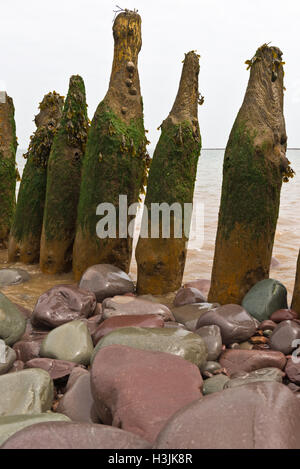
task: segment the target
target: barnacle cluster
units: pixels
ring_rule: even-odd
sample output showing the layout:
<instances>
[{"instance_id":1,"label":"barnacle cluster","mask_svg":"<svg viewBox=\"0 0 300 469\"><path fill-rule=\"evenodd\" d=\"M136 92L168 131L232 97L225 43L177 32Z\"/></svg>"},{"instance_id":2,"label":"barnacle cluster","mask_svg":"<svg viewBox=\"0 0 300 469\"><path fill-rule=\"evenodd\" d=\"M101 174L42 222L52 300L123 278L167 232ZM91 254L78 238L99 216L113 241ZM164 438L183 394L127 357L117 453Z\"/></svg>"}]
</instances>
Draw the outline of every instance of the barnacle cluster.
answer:
<instances>
[{"instance_id":1,"label":"barnacle cluster","mask_svg":"<svg viewBox=\"0 0 300 469\"><path fill-rule=\"evenodd\" d=\"M284 183L287 183L291 180L289 179L293 179L296 174L294 170L292 169L290 165L291 164L288 160L288 165L285 170L283 174L283 179L282 179Z\"/></svg>"},{"instance_id":2,"label":"barnacle cluster","mask_svg":"<svg viewBox=\"0 0 300 469\"><path fill-rule=\"evenodd\" d=\"M205 100L204 96L199 92L198 97L198 103L199 105L203 105Z\"/></svg>"},{"instance_id":3,"label":"barnacle cluster","mask_svg":"<svg viewBox=\"0 0 300 469\"><path fill-rule=\"evenodd\" d=\"M31 137L29 147L27 152L22 156L26 159L31 159L35 166L45 168L47 167L50 152L53 141L54 136L56 132L56 128L49 128L45 126L40 126L36 131Z\"/></svg>"},{"instance_id":4,"label":"barnacle cluster","mask_svg":"<svg viewBox=\"0 0 300 469\"><path fill-rule=\"evenodd\" d=\"M273 48L272 52L273 56L272 65L272 82L274 82L276 81L278 77L278 73L279 69L285 65L285 62L282 61L282 55L281 53L277 53ZM283 72L284 74L284 71Z\"/></svg>"},{"instance_id":5,"label":"barnacle cluster","mask_svg":"<svg viewBox=\"0 0 300 469\"><path fill-rule=\"evenodd\" d=\"M282 61L282 53L277 51L273 48L272 49L272 53L273 57L272 62L272 82L276 81L278 77L278 73L279 69L285 65L285 62ZM261 60L260 54L264 49L268 47L270 43L264 43L256 52L256 53L253 58L244 62L247 66L247 70L249 70L256 62Z\"/></svg>"},{"instance_id":6,"label":"barnacle cluster","mask_svg":"<svg viewBox=\"0 0 300 469\"><path fill-rule=\"evenodd\" d=\"M39 108L41 111L46 110L52 110L56 113L57 108L61 108L63 106L64 100L64 96L59 95L56 91L52 91L45 95L41 103L39 103Z\"/></svg>"},{"instance_id":7,"label":"barnacle cluster","mask_svg":"<svg viewBox=\"0 0 300 469\"><path fill-rule=\"evenodd\" d=\"M260 61L261 59L259 55L264 49L268 47L270 43L266 43L257 49L257 50L255 55L250 60L246 60L245 63L247 66L247 70L249 70L253 65L256 61Z\"/></svg>"},{"instance_id":8,"label":"barnacle cluster","mask_svg":"<svg viewBox=\"0 0 300 469\"><path fill-rule=\"evenodd\" d=\"M72 146L77 146L79 143L83 151L85 147L88 133L89 125L86 114L82 109L86 107L85 98L83 93L77 89L74 89L70 94L70 98L66 104L67 108L65 114L65 128L67 132L68 143ZM78 112L80 108L81 112Z\"/></svg>"}]
</instances>

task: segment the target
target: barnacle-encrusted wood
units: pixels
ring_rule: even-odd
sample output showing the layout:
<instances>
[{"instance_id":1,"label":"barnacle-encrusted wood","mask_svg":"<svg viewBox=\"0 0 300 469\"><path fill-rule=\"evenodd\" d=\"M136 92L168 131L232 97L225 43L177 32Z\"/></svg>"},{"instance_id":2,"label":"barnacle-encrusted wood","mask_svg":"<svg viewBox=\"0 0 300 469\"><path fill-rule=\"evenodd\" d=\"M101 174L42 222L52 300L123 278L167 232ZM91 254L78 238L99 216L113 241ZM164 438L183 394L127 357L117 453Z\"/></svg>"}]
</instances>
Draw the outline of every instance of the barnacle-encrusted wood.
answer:
<instances>
[{"instance_id":1,"label":"barnacle-encrusted wood","mask_svg":"<svg viewBox=\"0 0 300 469\"><path fill-rule=\"evenodd\" d=\"M201 140L198 119L198 104L202 103L198 90L199 56L193 51L185 55L181 79L177 96L172 109L168 117L161 126L161 135L155 150L149 173L148 184L145 205L148 211L148 230L149 238L140 237L137 245L136 254L138 269L138 275L137 288L139 293L161 294L177 290L181 285L186 259L189 223L185 223L184 230L184 204L192 204L199 155L201 148ZM178 221L182 228L182 237L174 238L174 229L175 215L171 213L170 239L162 238L162 220L159 221L159 238L151 238L151 224L153 229L153 219L151 220L151 203L166 203L170 206L175 203L180 204L182 215Z\"/></svg>"},{"instance_id":2,"label":"barnacle-encrusted wood","mask_svg":"<svg viewBox=\"0 0 300 469\"><path fill-rule=\"evenodd\" d=\"M24 156L27 161L24 169L18 197L16 210L9 240L8 257L10 262L19 261L26 263L35 263L39 261L40 245L46 189L48 157L49 158L52 142L61 118L64 98L55 92L49 92L44 98L39 107L40 111L35 118L35 122L37 129L31 137L28 151Z\"/></svg>"},{"instance_id":3,"label":"barnacle-encrusted wood","mask_svg":"<svg viewBox=\"0 0 300 469\"><path fill-rule=\"evenodd\" d=\"M115 239L109 238L101 239L96 236L96 225L99 219L96 213L96 208L101 203L111 203L118 209L119 195L126 195L128 199L128 205L138 202L140 194L143 190L146 180L149 157L146 150L147 140L145 136L143 117L143 107L137 65L139 52L141 48L141 18L136 12L126 11L118 15L113 25L114 47L114 56L109 88L104 100L99 104L93 119L89 133L85 155L83 161L82 178L78 210L77 229L73 253L73 269L76 279L79 279L84 271L93 264L104 263L114 264L125 271L129 270L132 251L132 241L131 237L119 238L118 213L117 209L117 231Z\"/></svg>"},{"instance_id":4,"label":"barnacle-encrusted wood","mask_svg":"<svg viewBox=\"0 0 300 469\"><path fill-rule=\"evenodd\" d=\"M17 142L14 115L14 109L13 100L3 92L3 99L0 103L0 248L4 248L7 247L8 239L15 208L15 193L17 172L16 167L16 156Z\"/></svg>"},{"instance_id":5,"label":"barnacle-encrusted wood","mask_svg":"<svg viewBox=\"0 0 300 469\"><path fill-rule=\"evenodd\" d=\"M47 186L40 254L40 267L43 272L52 274L72 270L72 250L74 241L81 175L81 167L82 159L85 149L88 131L88 120L84 81L79 75L70 77L69 89L60 125L54 138L48 163Z\"/></svg>"},{"instance_id":6,"label":"barnacle-encrusted wood","mask_svg":"<svg viewBox=\"0 0 300 469\"><path fill-rule=\"evenodd\" d=\"M209 301L223 304L234 303L240 304L243 298L253 285L262 280L268 278L280 202L281 181L287 181L293 173L286 158L287 139L283 111L284 74L282 58L282 52L277 48L265 44L257 50L254 58L248 64L251 68L248 86L242 106L239 112L230 135L224 158L223 183L217 235Z\"/></svg>"}]
</instances>

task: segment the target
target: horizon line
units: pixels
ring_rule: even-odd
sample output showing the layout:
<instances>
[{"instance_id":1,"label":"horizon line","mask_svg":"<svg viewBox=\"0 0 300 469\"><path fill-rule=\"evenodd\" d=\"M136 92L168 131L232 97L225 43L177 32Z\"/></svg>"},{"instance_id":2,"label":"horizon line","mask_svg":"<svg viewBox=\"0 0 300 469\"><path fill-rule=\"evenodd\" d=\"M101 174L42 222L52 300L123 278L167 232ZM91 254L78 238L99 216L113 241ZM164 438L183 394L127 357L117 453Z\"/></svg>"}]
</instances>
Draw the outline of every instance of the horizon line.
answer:
<instances>
[{"instance_id":1,"label":"horizon line","mask_svg":"<svg viewBox=\"0 0 300 469\"><path fill-rule=\"evenodd\" d=\"M226 148L215 147L212 147L208 148L203 148L200 150L226 150ZM300 147L288 147L287 150L300 150Z\"/></svg>"}]
</instances>

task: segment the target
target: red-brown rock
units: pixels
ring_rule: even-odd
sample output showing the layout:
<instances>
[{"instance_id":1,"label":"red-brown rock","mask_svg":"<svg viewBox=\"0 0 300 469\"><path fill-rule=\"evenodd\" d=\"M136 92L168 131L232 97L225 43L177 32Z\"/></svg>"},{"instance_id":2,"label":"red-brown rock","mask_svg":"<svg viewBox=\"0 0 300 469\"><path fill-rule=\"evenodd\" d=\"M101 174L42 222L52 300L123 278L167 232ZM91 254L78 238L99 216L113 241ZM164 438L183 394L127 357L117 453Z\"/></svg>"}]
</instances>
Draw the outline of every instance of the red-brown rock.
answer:
<instances>
[{"instance_id":1,"label":"red-brown rock","mask_svg":"<svg viewBox=\"0 0 300 469\"><path fill-rule=\"evenodd\" d=\"M128 315L139 315L152 314L158 315L162 317L164 321L173 321L174 317L172 313L168 307L155 301L150 301L144 298L128 296L122 295L124 296L115 296L112 298L107 298L102 302L103 319L107 319L115 316Z\"/></svg>"},{"instance_id":2,"label":"red-brown rock","mask_svg":"<svg viewBox=\"0 0 300 469\"><path fill-rule=\"evenodd\" d=\"M157 435L171 416L184 406L201 397L201 393L203 381L198 368L191 363L179 357L167 353L153 352L117 345L103 347L96 355L91 370L91 386L97 412L103 424L110 424L136 434L150 442L154 441Z\"/></svg>"},{"instance_id":3,"label":"red-brown rock","mask_svg":"<svg viewBox=\"0 0 300 469\"><path fill-rule=\"evenodd\" d=\"M66 390L67 391L75 384L77 380L80 376L89 374L88 370L87 369L80 366L75 366L71 372L67 383Z\"/></svg>"},{"instance_id":4,"label":"red-brown rock","mask_svg":"<svg viewBox=\"0 0 300 469\"><path fill-rule=\"evenodd\" d=\"M300 449L300 407L299 400L285 385L275 382L264 382L245 385L209 395L192 403L173 416L159 435L154 445L154 449L284 449Z\"/></svg>"},{"instance_id":5,"label":"red-brown rock","mask_svg":"<svg viewBox=\"0 0 300 469\"><path fill-rule=\"evenodd\" d=\"M290 320L298 319L298 316L296 312L292 310L288 309L282 309L275 312L271 315L270 320L271 320L276 323L279 323L283 321Z\"/></svg>"},{"instance_id":6,"label":"red-brown rock","mask_svg":"<svg viewBox=\"0 0 300 469\"><path fill-rule=\"evenodd\" d=\"M40 349L42 340L35 340L33 341L20 341L14 344L13 347L17 355L17 359L22 361L25 363L28 361L39 357Z\"/></svg>"},{"instance_id":7,"label":"red-brown rock","mask_svg":"<svg viewBox=\"0 0 300 469\"><path fill-rule=\"evenodd\" d=\"M95 333L99 326L102 322L102 314L94 316L85 320L89 331L91 336Z\"/></svg>"},{"instance_id":8,"label":"red-brown rock","mask_svg":"<svg viewBox=\"0 0 300 469\"><path fill-rule=\"evenodd\" d=\"M277 324L273 321L269 320L265 320L259 325L259 329L263 331L269 330L272 331L277 327Z\"/></svg>"},{"instance_id":9,"label":"red-brown rock","mask_svg":"<svg viewBox=\"0 0 300 469\"><path fill-rule=\"evenodd\" d=\"M187 304L202 303L206 302L206 299L204 295L201 291L196 288L192 287L182 287L177 293L175 298L174 301L174 306L183 306Z\"/></svg>"},{"instance_id":10,"label":"red-brown rock","mask_svg":"<svg viewBox=\"0 0 300 469\"><path fill-rule=\"evenodd\" d=\"M192 281L185 284L184 286L187 287L195 288L202 292L207 299L211 284L211 281L207 279L197 279L199 280Z\"/></svg>"},{"instance_id":11,"label":"red-brown rock","mask_svg":"<svg viewBox=\"0 0 300 469\"><path fill-rule=\"evenodd\" d=\"M68 422L48 422L46 423L36 424L26 428L16 433L5 442L1 449L98 449L145 449L150 447L149 443L133 434L117 428L96 424Z\"/></svg>"},{"instance_id":12,"label":"red-brown rock","mask_svg":"<svg viewBox=\"0 0 300 469\"><path fill-rule=\"evenodd\" d=\"M94 401L91 393L90 374L88 373L80 376L64 395L60 401L56 411L65 415L69 417L72 421L94 423L99 423L99 419L95 419L95 416L93 412L93 407Z\"/></svg>"},{"instance_id":13,"label":"red-brown rock","mask_svg":"<svg viewBox=\"0 0 300 469\"><path fill-rule=\"evenodd\" d=\"M20 341L28 341L43 340L49 332L49 330L44 329L40 329L33 326L30 320L27 322L25 331L23 335L20 339Z\"/></svg>"},{"instance_id":14,"label":"red-brown rock","mask_svg":"<svg viewBox=\"0 0 300 469\"><path fill-rule=\"evenodd\" d=\"M286 366L285 371L286 374L289 380L293 383L300 385L300 363L297 363L293 362L293 359L289 359Z\"/></svg>"},{"instance_id":15,"label":"red-brown rock","mask_svg":"<svg viewBox=\"0 0 300 469\"><path fill-rule=\"evenodd\" d=\"M94 313L96 306L96 298L93 292L84 290L74 285L57 285L50 289L40 296L34 309L31 320L34 326L39 326L46 327L51 329L62 325L71 321L89 317Z\"/></svg>"},{"instance_id":16,"label":"red-brown rock","mask_svg":"<svg viewBox=\"0 0 300 469\"><path fill-rule=\"evenodd\" d=\"M277 368L283 370L286 364L286 357L280 352L260 350L244 350L241 349L237 350L227 350L223 352L219 360L221 367L226 369L229 375L230 376L236 373L243 372L241 371L249 372L264 368Z\"/></svg>"},{"instance_id":17,"label":"red-brown rock","mask_svg":"<svg viewBox=\"0 0 300 469\"><path fill-rule=\"evenodd\" d=\"M93 341L95 346L100 339L109 333L116 329L127 327L152 327L150 328L164 327L164 321L161 316L155 315L127 315L123 316L116 316L106 319L97 329L92 336Z\"/></svg>"},{"instance_id":18,"label":"red-brown rock","mask_svg":"<svg viewBox=\"0 0 300 469\"><path fill-rule=\"evenodd\" d=\"M60 379L69 376L74 368L78 368L83 369L75 363L73 362L66 361L47 358L37 358L27 361L25 368L37 368L42 369L48 372L53 380Z\"/></svg>"}]
</instances>

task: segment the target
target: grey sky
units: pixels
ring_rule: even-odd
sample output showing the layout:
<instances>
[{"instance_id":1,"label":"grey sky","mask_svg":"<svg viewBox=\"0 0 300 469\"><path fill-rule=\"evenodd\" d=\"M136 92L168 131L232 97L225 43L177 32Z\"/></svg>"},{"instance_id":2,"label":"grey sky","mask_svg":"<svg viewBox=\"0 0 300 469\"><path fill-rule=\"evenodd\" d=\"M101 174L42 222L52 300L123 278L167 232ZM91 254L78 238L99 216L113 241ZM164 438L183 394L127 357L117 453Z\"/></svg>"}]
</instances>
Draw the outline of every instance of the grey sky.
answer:
<instances>
[{"instance_id":1,"label":"grey sky","mask_svg":"<svg viewBox=\"0 0 300 469\"><path fill-rule=\"evenodd\" d=\"M155 145L160 133L156 130L171 109L177 91L184 53L196 49L201 56L200 90L205 97L205 105L199 108L199 119L204 147L225 147L234 120L243 98L249 75L243 62L253 56L258 46L270 41L284 51L286 77L285 112L290 147L300 147L300 58L299 43L300 21L300 0L152 0L80 0L0 0L0 82L5 82L8 94L13 97L16 109L17 133L21 149L28 146L29 138L34 129L33 118L44 94L54 89L66 96L69 78L73 74L80 74L85 80L90 119L107 90L110 74L113 52L112 23L116 3L125 8L137 8L142 18L143 45L139 58L139 70L144 103L145 124L149 132L151 147Z\"/></svg>"}]
</instances>

